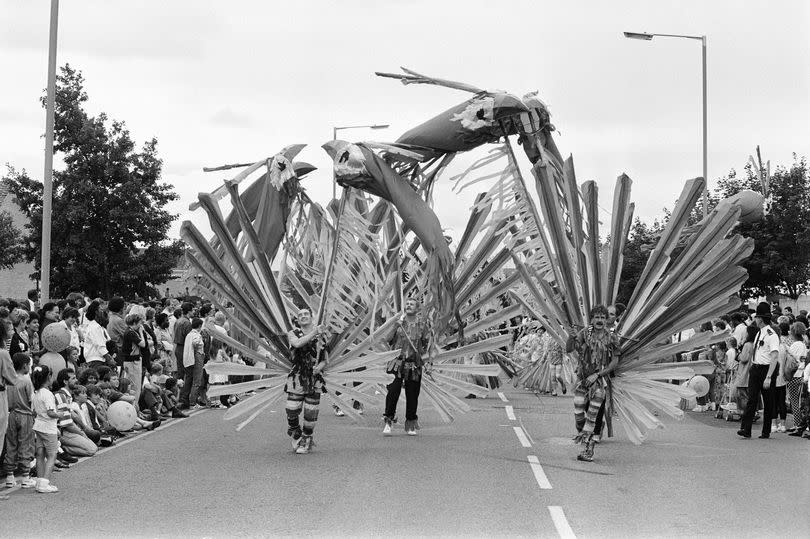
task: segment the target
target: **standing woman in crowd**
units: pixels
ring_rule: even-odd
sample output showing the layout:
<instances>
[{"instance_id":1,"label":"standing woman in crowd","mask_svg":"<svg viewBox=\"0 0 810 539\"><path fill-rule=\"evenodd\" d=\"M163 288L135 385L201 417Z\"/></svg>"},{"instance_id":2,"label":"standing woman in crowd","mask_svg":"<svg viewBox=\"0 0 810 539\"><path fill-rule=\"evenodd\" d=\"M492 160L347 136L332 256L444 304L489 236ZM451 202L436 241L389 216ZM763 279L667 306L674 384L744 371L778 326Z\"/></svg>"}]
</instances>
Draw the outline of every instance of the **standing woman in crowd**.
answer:
<instances>
[{"instance_id":1,"label":"standing woman in crowd","mask_svg":"<svg viewBox=\"0 0 810 539\"><path fill-rule=\"evenodd\" d=\"M169 314L162 312L157 314L155 321L155 330L157 352L159 361L163 365L165 373L173 373L177 370L175 357L173 351L173 338L170 331L170 327Z\"/></svg>"},{"instance_id":2,"label":"standing woman in crowd","mask_svg":"<svg viewBox=\"0 0 810 539\"><path fill-rule=\"evenodd\" d=\"M790 321L788 317L783 315L779 319L778 323L780 338L780 345L778 359L778 365L772 377L771 384L773 388L773 403L774 411L772 431L786 433L785 421L787 416L786 393L786 380L784 376L787 352L792 342L790 335Z\"/></svg>"},{"instance_id":3,"label":"standing woman in crowd","mask_svg":"<svg viewBox=\"0 0 810 539\"><path fill-rule=\"evenodd\" d=\"M101 365L109 363L110 357L107 348L107 343L110 339L106 330L99 319L100 311L100 303L97 301L92 301L88 307L85 316L88 321L87 330L85 334L84 352L85 364L89 367L97 367Z\"/></svg>"},{"instance_id":4,"label":"standing woman in crowd","mask_svg":"<svg viewBox=\"0 0 810 539\"><path fill-rule=\"evenodd\" d=\"M786 372L788 379L786 387L790 401L794 425L791 434L800 437L810 418L804 417L802 403L802 398L807 399L807 390L804 386L803 374L806 366L808 351L804 343L804 338L807 332L805 325L801 322L794 322L790 328L790 334L792 341L787 351L786 364L793 360L797 368L793 374Z\"/></svg>"},{"instance_id":5,"label":"standing woman in crowd","mask_svg":"<svg viewBox=\"0 0 810 539\"><path fill-rule=\"evenodd\" d=\"M746 339L738 356L737 355L739 364L734 382L735 394L735 399L737 404L737 408L741 413L745 408L748 401L748 390L747 392L749 374L754 348L756 336L758 332L758 328L753 324L746 327Z\"/></svg>"},{"instance_id":6,"label":"standing woman in crowd","mask_svg":"<svg viewBox=\"0 0 810 539\"><path fill-rule=\"evenodd\" d=\"M59 321L59 308L57 304L53 302L47 302L40 311L39 320L39 332L40 338L45 328L52 323L55 323Z\"/></svg>"},{"instance_id":7,"label":"standing woman in crowd","mask_svg":"<svg viewBox=\"0 0 810 539\"><path fill-rule=\"evenodd\" d=\"M28 335L26 328L29 318L29 313L22 309L15 309L10 316L13 327L13 332L10 341L10 347L9 351L11 356L17 353L29 353L29 342Z\"/></svg>"}]
</instances>

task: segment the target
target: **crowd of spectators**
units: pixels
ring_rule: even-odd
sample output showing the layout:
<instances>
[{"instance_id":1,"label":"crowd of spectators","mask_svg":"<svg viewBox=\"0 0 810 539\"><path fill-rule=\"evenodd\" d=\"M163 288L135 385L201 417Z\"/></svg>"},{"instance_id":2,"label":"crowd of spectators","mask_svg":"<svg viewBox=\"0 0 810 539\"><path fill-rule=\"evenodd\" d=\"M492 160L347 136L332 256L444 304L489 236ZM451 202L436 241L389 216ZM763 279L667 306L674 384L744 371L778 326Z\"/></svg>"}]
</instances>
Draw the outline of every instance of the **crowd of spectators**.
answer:
<instances>
[{"instance_id":1,"label":"crowd of spectators","mask_svg":"<svg viewBox=\"0 0 810 539\"><path fill-rule=\"evenodd\" d=\"M773 433L782 433L810 439L810 395L807 390L810 379L810 364L807 360L810 337L807 310L801 310L796 316L790 307L781 308L762 302L756 309L735 312L703 324L699 331L725 335L724 339L713 346L683 354L681 360L710 360L714 366L714 372L705 376L709 382L709 392L697 400L693 412L715 411L717 417L736 420L743 416L750 400L756 400L754 421L762 418L769 425L764 425L762 438L767 438ZM753 366L760 364L764 374L764 381L753 381L749 375ZM751 433L742 428L743 435ZM792 420L788 423L788 414Z\"/></svg>"},{"instance_id":2,"label":"crowd of spectators","mask_svg":"<svg viewBox=\"0 0 810 539\"><path fill-rule=\"evenodd\" d=\"M242 361L212 335L229 333L228 311L215 311L210 304L172 299L145 301L138 299L128 302L119 297L92 300L74 292L64 300L39 304L37 291L32 290L24 301L0 299L0 441L3 447L0 457L5 487L34 488L42 494L59 490L50 483L51 472L67 469L80 458L93 456L100 447L111 445L134 430L154 430L165 420L187 418L185 411L208 407L226 407L236 402L237 396L225 397L209 402L206 389L210 383L226 383L229 378L208 377L203 366L209 361ZM135 425L128 431L122 431L110 422L109 407L119 401L130 403L136 411ZM69 345L61 351L47 350L43 343L42 334L50 324L63 324L70 336Z\"/></svg>"}]
</instances>

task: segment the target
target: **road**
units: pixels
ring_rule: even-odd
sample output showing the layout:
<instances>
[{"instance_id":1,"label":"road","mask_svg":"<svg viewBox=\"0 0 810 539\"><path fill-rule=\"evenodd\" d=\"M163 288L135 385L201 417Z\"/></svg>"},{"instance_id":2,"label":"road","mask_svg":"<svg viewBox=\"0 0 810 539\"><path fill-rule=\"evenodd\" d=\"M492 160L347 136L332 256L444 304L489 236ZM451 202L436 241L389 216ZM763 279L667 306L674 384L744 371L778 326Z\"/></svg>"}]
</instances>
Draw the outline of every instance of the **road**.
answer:
<instances>
[{"instance_id":1,"label":"road","mask_svg":"<svg viewBox=\"0 0 810 539\"><path fill-rule=\"evenodd\" d=\"M667 429L653 432L645 445L631 445L617 422L617 436L598 445L594 463L576 461L577 447L570 441L573 425L571 397L541 396L507 387L487 398L468 401L474 410L444 425L429 409L422 410L420 436L408 437L399 425L393 437L382 437L379 411L367 411L367 424L355 425L323 406L316 434L317 447L311 455L294 455L289 447L282 402L237 433L233 422L222 421L222 410L205 410L189 418L170 422L151 433L132 437L52 477L60 492L51 496L17 489L0 506L2 536L187 536L196 537L257 536L397 536L666 537L794 537L810 535L810 520L802 516L810 504L810 445L807 441L775 433L770 440L743 440L734 435L738 425L691 412L683 422L667 421Z\"/></svg>"}]
</instances>

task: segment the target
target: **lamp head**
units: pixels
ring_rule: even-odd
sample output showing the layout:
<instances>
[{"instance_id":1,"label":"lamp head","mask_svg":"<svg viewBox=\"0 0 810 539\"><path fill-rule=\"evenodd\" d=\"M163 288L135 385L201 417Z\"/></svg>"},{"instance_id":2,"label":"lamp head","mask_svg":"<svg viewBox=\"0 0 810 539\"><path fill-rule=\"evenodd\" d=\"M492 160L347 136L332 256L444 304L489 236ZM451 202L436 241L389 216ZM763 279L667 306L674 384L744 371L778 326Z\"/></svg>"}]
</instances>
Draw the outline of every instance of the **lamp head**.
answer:
<instances>
[{"instance_id":1,"label":"lamp head","mask_svg":"<svg viewBox=\"0 0 810 539\"><path fill-rule=\"evenodd\" d=\"M626 32L622 32L626 38L633 39L643 40L648 41L652 40L653 36L654 35L646 33Z\"/></svg>"}]
</instances>

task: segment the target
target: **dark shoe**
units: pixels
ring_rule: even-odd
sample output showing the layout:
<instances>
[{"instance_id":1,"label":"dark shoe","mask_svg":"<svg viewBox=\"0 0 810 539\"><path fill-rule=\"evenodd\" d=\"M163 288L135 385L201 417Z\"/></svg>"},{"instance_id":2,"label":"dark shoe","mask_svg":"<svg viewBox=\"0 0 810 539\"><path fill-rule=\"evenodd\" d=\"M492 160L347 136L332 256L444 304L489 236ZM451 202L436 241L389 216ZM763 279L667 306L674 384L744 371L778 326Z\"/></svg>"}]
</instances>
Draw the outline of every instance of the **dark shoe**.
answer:
<instances>
[{"instance_id":1,"label":"dark shoe","mask_svg":"<svg viewBox=\"0 0 810 539\"><path fill-rule=\"evenodd\" d=\"M172 411L171 416L173 418L186 418L189 416L188 415L182 412L179 408L176 408Z\"/></svg>"},{"instance_id":2,"label":"dark shoe","mask_svg":"<svg viewBox=\"0 0 810 539\"><path fill-rule=\"evenodd\" d=\"M793 431L788 433L789 436L800 437L801 437L803 433L803 429L794 429Z\"/></svg>"},{"instance_id":3,"label":"dark shoe","mask_svg":"<svg viewBox=\"0 0 810 539\"><path fill-rule=\"evenodd\" d=\"M770 436L768 435L762 434L757 437L760 439L769 439Z\"/></svg>"},{"instance_id":4,"label":"dark shoe","mask_svg":"<svg viewBox=\"0 0 810 539\"><path fill-rule=\"evenodd\" d=\"M58 456L58 459L66 463L74 463L78 462L79 459L76 457L66 453L62 453L62 454Z\"/></svg>"},{"instance_id":5,"label":"dark shoe","mask_svg":"<svg viewBox=\"0 0 810 539\"><path fill-rule=\"evenodd\" d=\"M749 432L747 432L741 429L737 431L737 435L742 437L745 438L749 438L751 437L751 433Z\"/></svg>"},{"instance_id":6,"label":"dark shoe","mask_svg":"<svg viewBox=\"0 0 810 539\"><path fill-rule=\"evenodd\" d=\"M151 431L152 431L161 425L161 421L159 420L155 421L154 421L144 430Z\"/></svg>"},{"instance_id":7,"label":"dark shoe","mask_svg":"<svg viewBox=\"0 0 810 539\"><path fill-rule=\"evenodd\" d=\"M65 469L70 468L70 464L69 464L58 459L57 459L54 464L55 468L61 469Z\"/></svg>"}]
</instances>

